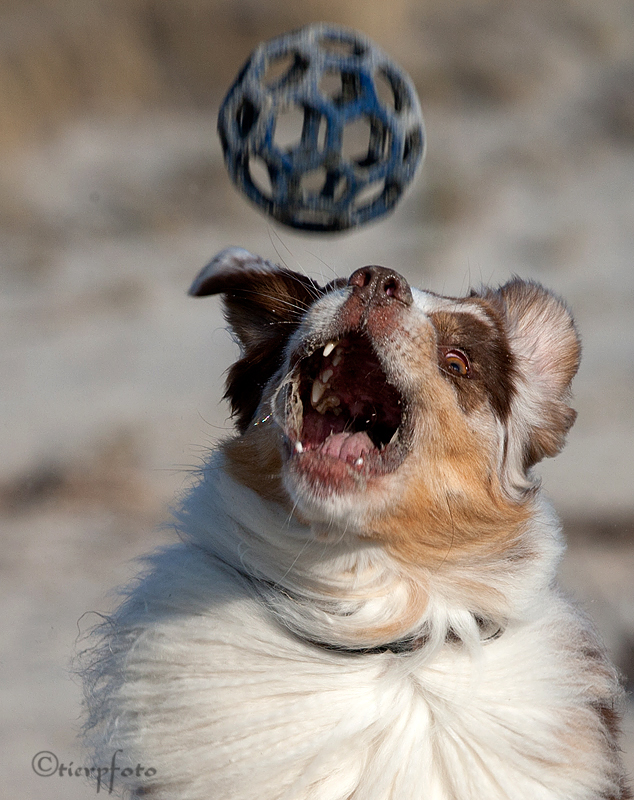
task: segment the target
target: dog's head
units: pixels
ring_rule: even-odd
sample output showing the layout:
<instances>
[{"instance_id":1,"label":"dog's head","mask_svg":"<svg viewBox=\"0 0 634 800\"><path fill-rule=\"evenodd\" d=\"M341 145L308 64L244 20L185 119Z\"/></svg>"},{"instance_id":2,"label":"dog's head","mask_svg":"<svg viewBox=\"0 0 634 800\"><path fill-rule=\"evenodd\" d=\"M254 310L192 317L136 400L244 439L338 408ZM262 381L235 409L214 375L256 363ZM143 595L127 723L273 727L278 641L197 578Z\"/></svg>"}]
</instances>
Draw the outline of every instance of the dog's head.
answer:
<instances>
[{"instance_id":1,"label":"dog's head","mask_svg":"<svg viewBox=\"0 0 634 800\"><path fill-rule=\"evenodd\" d=\"M418 544L444 551L448 534L458 542L493 540L514 521L520 523L534 483L529 471L540 459L559 453L576 413L568 406L569 385L579 365L580 344L570 315L563 302L537 284L514 279L498 290L484 289L459 299L413 289L397 271L376 266L366 266L325 286L234 247L219 254L199 275L190 290L193 295L223 294L227 320L241 347L241 358L230 368L226 389L241 435L225 447L232 471L241 482L272 499L287 503L311 522L341 526L405 543L419 529Z\"/></svg>"}]
</instances>

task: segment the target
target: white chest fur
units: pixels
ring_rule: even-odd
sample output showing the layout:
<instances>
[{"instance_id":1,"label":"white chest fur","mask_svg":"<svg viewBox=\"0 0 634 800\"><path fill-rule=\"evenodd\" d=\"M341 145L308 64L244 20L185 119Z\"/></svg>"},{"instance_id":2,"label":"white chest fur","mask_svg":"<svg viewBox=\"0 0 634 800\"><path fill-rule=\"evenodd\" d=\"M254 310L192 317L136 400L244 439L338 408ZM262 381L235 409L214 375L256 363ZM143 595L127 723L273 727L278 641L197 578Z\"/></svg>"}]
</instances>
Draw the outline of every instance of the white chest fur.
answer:
<instances>
[{"instance_id":1,"label":"white chest fur","mask_svg":"<svg viewBox=\"0 0 634 800\"><path fill-rule=\"evenodd\" d=\"M573 611L554 594L533 621L508 628L501 637L469 652L461 643L447 642L433 652L424 647L413 654L352 655L334 652L307 643L282 628L261 603L252 584L193 546L181 545L156 556L154 571L136 588L118 614L116 632L101 655L99 668L108 688L96 712L108 729L99 746L105 758L117 747L131 763L142 762L157 769L152 797L186 800L425 800L520 798L600 798L610 789L615 774L602 746L603 735L591 702L612 692L613 675L583 665L578 652L584 634Z\"/></svg>"}]
</instances>

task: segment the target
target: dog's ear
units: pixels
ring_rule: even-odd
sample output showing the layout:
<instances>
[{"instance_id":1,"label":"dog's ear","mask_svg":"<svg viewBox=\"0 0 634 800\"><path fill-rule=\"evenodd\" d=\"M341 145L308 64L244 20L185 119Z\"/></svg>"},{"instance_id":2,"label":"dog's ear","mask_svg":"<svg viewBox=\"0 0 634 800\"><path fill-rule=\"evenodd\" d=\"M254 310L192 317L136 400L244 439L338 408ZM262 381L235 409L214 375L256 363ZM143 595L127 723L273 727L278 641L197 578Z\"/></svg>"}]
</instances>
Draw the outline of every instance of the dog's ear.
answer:
<instances>
[{"instance_id":1,"label":"dog's ear","mask_svg":"<svg viewBox=\"0 0 634 800\"><path fill-rule=\"evenodd\" d=\"M495 295L504 316L509 343L516 360L517 371L516 400L512 423L518 430L524 442L524 467L528 469L544 457L556 455L564 445L567 432L575 421L576 413L568 404L570 399L570 384L579 366L581 346L571 313L563 301L536 282L513 279L499 289Z\"/></svg>"},{"instance_id":2,"label":"dog's ear","mask_svg":"<svg viewBox=\"0 0 634 800\"><path fill-rule=\"evenodd\" d=\"M304 313L325 290L306 276L278 266L241 248L229 248L219 253L196 277L189 292L193 296L223 295L225 317L241 348L241 357L229 370L225 395L230 401L238 428L242 433L246 430L258 407L265 387L271 377L281 366L285 344L298 325Z\"/></svg>"}]
</instances>

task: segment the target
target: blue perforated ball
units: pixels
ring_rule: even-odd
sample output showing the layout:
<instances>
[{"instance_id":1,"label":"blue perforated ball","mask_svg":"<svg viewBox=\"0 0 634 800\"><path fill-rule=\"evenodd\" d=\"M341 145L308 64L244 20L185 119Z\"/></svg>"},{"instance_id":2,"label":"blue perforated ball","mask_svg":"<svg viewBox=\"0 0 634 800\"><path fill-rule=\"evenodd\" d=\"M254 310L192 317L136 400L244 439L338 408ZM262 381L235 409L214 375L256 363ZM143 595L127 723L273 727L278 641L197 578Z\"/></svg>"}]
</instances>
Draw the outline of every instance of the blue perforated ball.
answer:
<instances>
[{"instance_id":1,"label":"blue perforated ball","mask_svg":"<svg viewBox=\"0 0 634 800\"><path fill-rule=\"evenodd\" d=\"M325 24L314 24L259 45L242 69L221 106L217 125L228 170L233 181L252 201L281 223L300 229L315 231L339 231L370 221L392 210L422 162L426 142L420 105L412 80L367 37L353 30Z\"/></svg>"}]
</instances>

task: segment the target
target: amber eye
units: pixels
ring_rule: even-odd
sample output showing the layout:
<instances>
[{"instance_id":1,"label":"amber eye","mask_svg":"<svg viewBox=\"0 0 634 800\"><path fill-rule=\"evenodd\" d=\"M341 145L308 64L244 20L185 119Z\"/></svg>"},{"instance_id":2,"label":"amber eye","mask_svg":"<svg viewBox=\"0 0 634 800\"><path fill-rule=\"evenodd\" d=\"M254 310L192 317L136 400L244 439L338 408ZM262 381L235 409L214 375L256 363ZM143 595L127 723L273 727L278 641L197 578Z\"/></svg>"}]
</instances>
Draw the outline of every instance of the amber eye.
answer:
<instances>
[{"instance_id":1,"label":"amber eye","mask_svg":"<svg viewBox=\"0 0 634 800\"><path fill-rule=\"evenodd\" d=\"M471 374L471 366L468 357L461 351L456 349L452 349L444 352L443 356L444 366L446 370L463 377L469 377Z\"/></svg>"}]
</instances>

